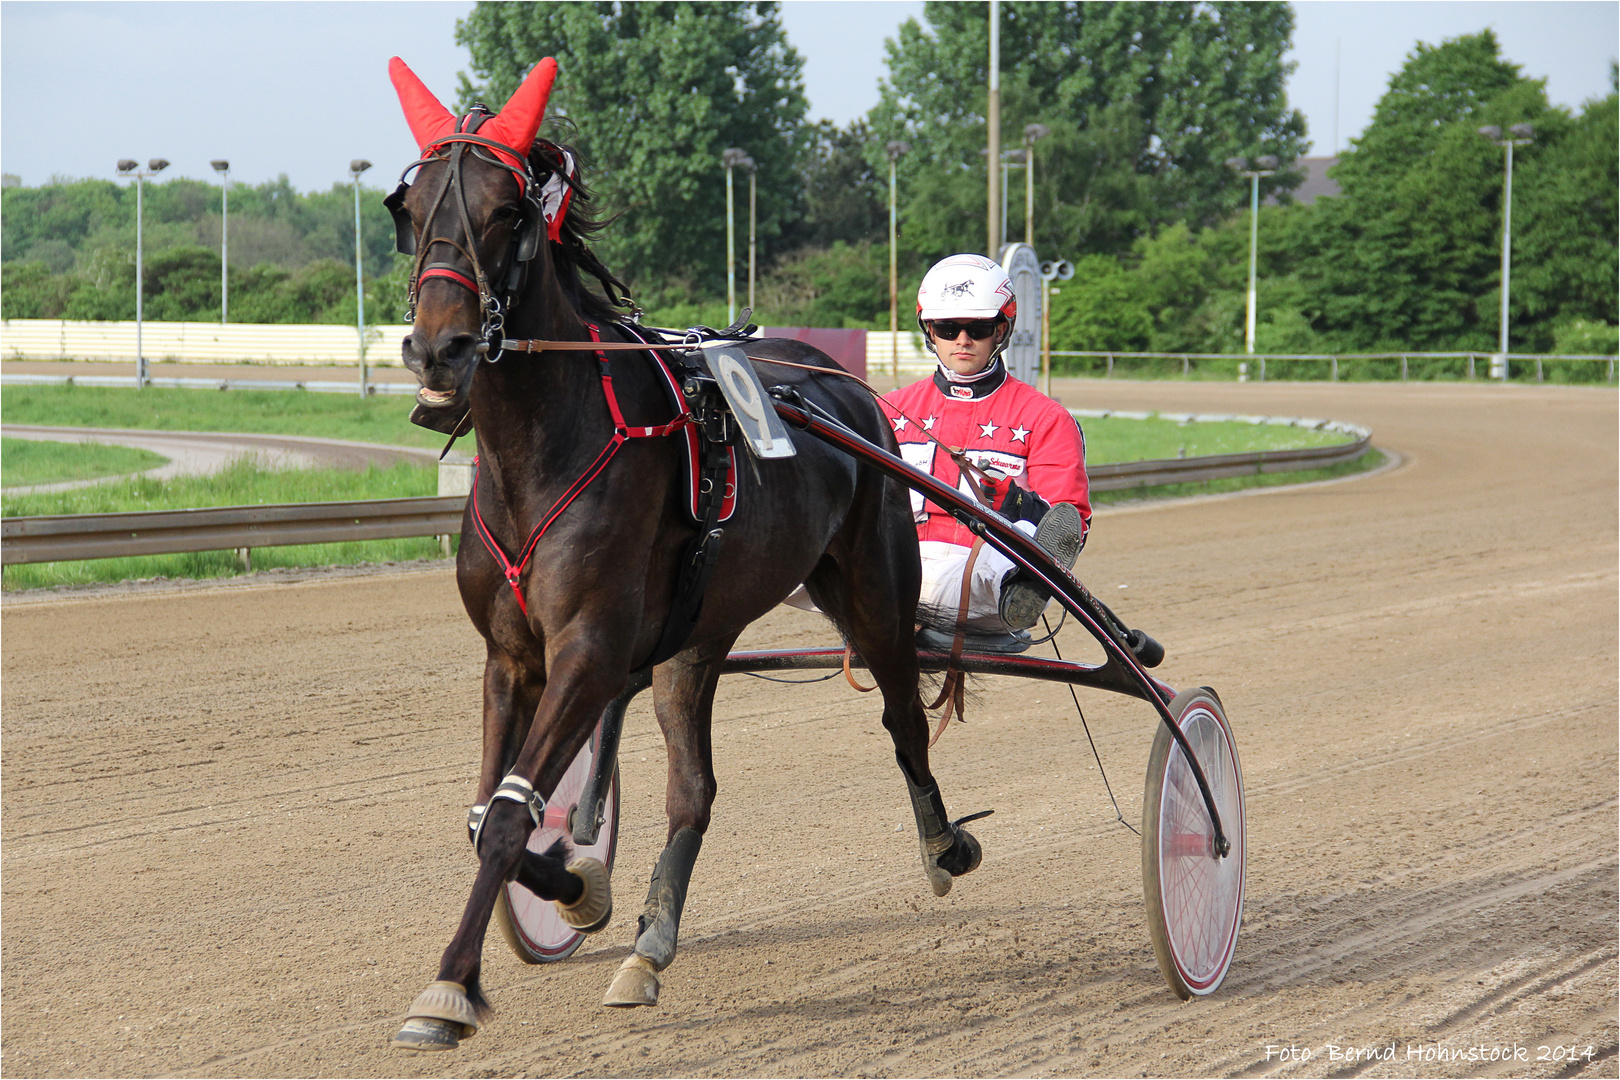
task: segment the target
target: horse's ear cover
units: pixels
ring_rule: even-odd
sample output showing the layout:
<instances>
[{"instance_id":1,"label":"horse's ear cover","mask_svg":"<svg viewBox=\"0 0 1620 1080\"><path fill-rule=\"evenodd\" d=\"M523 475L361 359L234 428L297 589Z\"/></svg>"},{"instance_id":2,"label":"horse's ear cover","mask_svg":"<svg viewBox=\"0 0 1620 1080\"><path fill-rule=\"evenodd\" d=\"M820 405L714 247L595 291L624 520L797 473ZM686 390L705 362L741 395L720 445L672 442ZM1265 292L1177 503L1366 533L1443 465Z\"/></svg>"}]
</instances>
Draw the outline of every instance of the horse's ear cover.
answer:
<instances>
[{"instance_id":1,"label":"horse's ear cover","mask_svg":"<svg viewBox=\"0 0 1620 1080\"><path fill-rule=\"evenodd\" d=\"M482 126L479 134L512 148L521 155L526 155L544 118L547 101L557 73L555 58L546 57L536 65L497 115ZM425 150L454 131L455 118L399 57L393 57L389 64L390 76L400 100L407 122L420 150Z\"/></svg>"}]
</instances>

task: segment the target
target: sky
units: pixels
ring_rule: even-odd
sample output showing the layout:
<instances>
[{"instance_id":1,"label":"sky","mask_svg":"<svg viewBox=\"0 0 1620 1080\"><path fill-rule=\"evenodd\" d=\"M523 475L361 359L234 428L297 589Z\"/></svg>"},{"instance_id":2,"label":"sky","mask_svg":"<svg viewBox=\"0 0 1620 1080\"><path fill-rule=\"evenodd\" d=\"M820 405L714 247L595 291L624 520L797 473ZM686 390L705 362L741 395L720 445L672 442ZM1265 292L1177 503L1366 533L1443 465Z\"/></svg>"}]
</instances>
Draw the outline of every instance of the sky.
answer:
<instances>
[{"instance_id":1,"label":"sky","mask_svg":"<svg viewBox=\"0 0 1620 1080\"><path fill-rule=\"evenodd\" d=\"M385 71L389 56L401 55L442 99L452 99L468 56L454 41L455 22L472 8L468 0L299 0L68 2L0 1L0 168L35 186L55 176L113 178L117 159L162 157L173 163L165 175L217 180L209 161L229 159L232 180L258 185L284 173L297 190L322 190L347 181L350 160L375 162L366 185L383 189L416 156ZM1531 77L1546 78L1550 100L1573 108L1609 91L1609 64L1620 50L1620 5L1610 0L1478 2L1474 0L1306 0L1297 4L1289 99L1307 118L1313 154L1328 154L1361 132L1391 77L1418 41L1433 43L1490 26L1497 31L1505 56ZM885 42L907 17L921 18L921 0L785 0L782 16L788 37L804 57L811 116L846 123L876 105Z\"/></svg>"}]
</instances>

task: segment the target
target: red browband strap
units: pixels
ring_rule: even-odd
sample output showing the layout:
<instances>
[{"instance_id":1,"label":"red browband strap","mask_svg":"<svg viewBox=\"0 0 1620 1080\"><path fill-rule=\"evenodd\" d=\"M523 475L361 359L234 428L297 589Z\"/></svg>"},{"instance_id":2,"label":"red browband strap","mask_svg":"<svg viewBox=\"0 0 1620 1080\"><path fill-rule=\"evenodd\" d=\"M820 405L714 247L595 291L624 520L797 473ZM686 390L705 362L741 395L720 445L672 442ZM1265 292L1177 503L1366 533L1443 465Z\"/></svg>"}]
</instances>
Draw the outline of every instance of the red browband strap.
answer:
<instances>
[{"instance_id":1,"label":"red browband strap","mask_svg":"<svg viewBox=\"0 0 1620 1080\"><path fill-rule=\"evenodd\" d=\"M446 266L437 265L423 271L418 279L418 287L428 279L436 277L444 277L464 287L476 295L479 291L475 283L465 275L454 269Z\"/></svg>"}]
</instances>

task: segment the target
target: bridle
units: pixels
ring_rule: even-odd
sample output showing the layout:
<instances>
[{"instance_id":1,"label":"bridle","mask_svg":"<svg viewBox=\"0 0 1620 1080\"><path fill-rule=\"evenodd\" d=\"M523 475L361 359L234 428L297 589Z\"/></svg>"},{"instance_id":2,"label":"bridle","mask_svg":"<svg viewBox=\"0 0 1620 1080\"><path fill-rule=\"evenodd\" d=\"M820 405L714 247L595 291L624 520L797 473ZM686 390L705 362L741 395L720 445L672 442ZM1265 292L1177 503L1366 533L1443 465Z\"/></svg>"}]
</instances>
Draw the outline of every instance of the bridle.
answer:
<instances>
[{"instance_id":1,"label":"bridle","mask_svg":"<svg viewBox=\"0 0 1620 1080\"><path fill-rule=\"evenodd\" d=\"M526 153L475 133L492 114L477 105L457 121L455 132L424 147L424 156L406 167L395 191L383 201L395 221L397 251L414 257L408 283L406 321L414 324L420 288L427 279L443 278L474 293L480 306L479 354L490 363L500 359L505 317L520 296L528 265L537 253L544 231L548 197L557 202L554 218L559 225L570 194L577 188L571 155L547 141L534 144L554 152L557 162L543 186L537 179ZM480 259L470 218L463 164L469 152L484 162L509 170L519 186L519 216L509 248L509 260L498 289L490 287L493 278ZM419 244L412 219L404 204L412 171L435 161L449 166L424 220L422 232L428 239ZM445 235L434 235L434 225L447 199L453 204L468 243L466 247ZM471 270L471 277L452 261L428 261L429 252L442 243L460 255Z\"/></svg>"}]
</instances>

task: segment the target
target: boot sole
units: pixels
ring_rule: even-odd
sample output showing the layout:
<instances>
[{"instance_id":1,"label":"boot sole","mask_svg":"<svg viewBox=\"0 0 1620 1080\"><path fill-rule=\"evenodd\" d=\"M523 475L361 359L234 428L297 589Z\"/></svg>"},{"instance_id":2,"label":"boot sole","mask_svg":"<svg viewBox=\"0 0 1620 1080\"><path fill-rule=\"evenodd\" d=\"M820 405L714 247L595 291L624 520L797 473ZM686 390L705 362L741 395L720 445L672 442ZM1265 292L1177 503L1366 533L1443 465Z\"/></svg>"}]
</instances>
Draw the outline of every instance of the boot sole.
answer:
<instances>
[{"instance_id":1,"label":"boot sole","mask_svg":"<svg viewBox=\"0 0 1620 1080\"><path fill-rule=\"evenodd\" d=\"M1082 531L1079 511L1073 504L1059 503L1043 516L1035 534L1035 542L1066 570L1072 568L1078 556ZM1036 585L1018 582L1008 587L1001 600L999 614L1008 626L1019 630L1035 626L1050 597Z\"/></svg>"}]
</instances>

